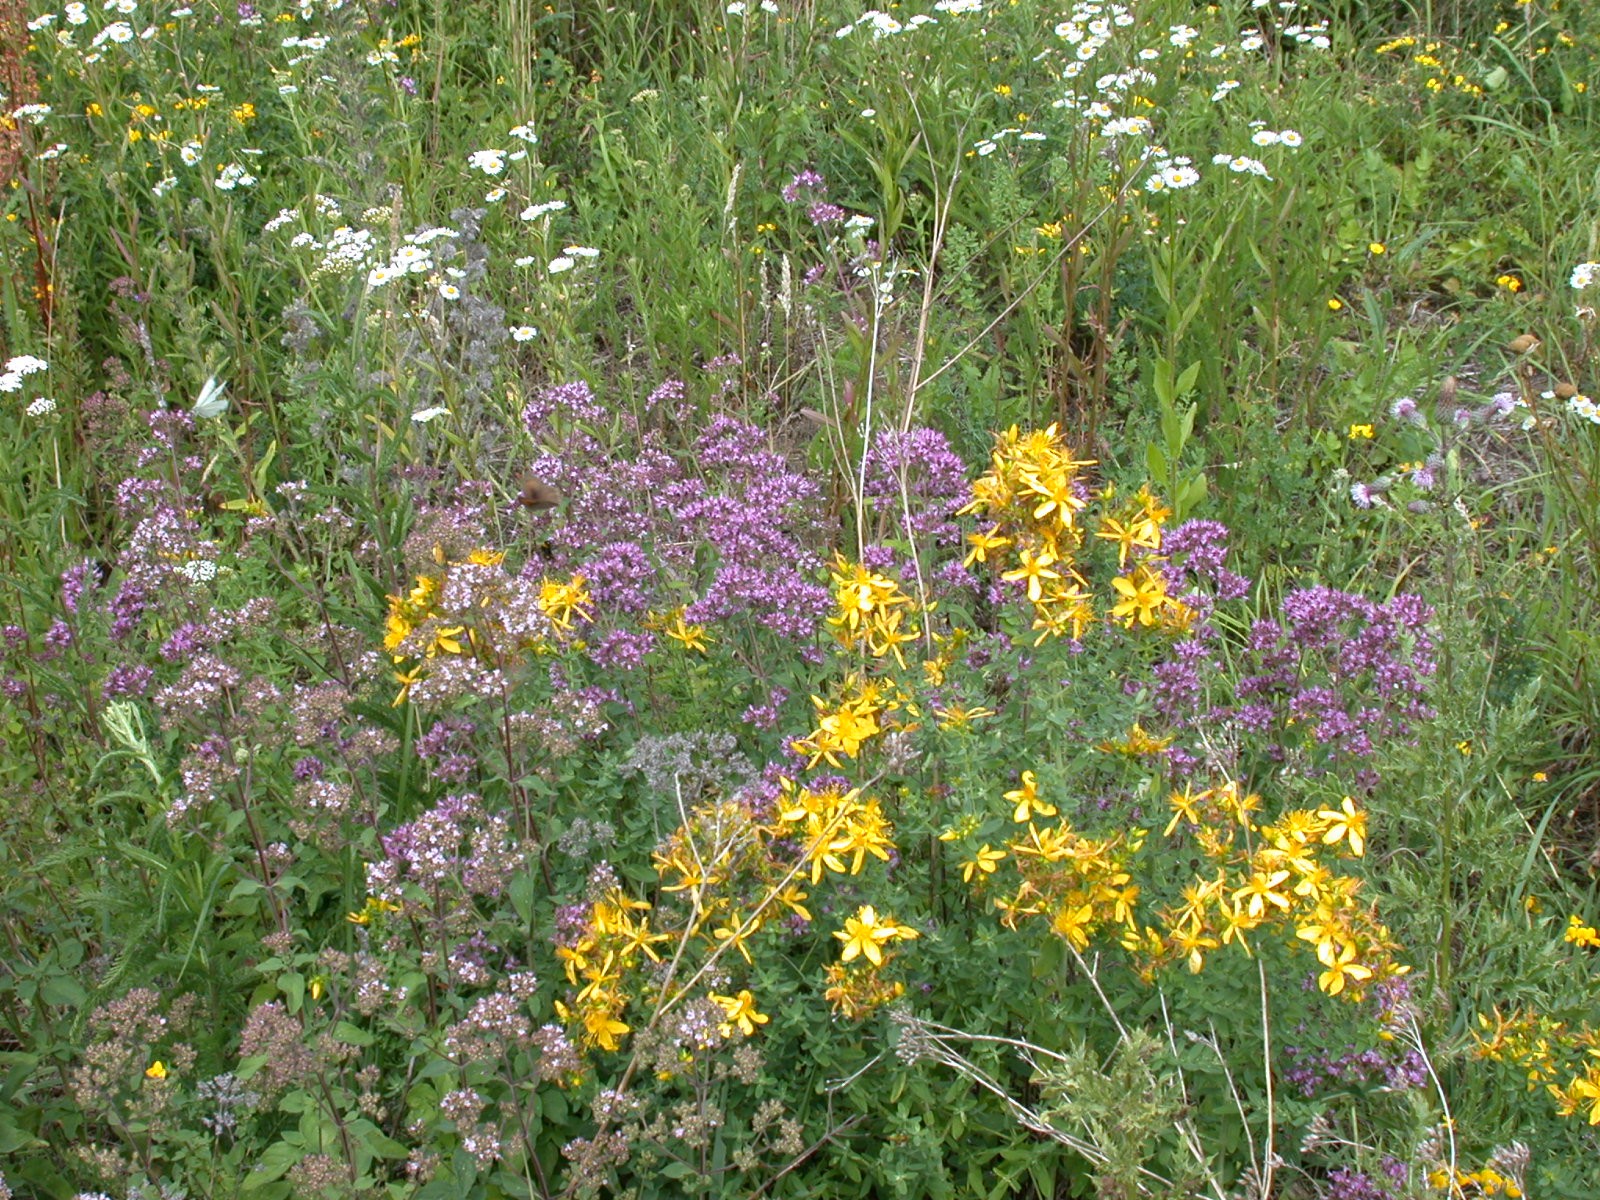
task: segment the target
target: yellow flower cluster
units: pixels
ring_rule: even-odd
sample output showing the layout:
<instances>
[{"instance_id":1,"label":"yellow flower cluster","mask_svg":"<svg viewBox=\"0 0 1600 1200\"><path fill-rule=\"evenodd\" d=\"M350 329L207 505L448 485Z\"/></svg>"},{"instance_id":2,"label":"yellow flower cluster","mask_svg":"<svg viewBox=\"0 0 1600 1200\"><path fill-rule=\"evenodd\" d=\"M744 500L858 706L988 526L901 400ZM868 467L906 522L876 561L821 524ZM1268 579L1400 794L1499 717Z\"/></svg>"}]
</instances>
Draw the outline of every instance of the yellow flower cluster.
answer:
<instances>
[{"instance_id":1,"label":"yellow flower cluster","mask_svg":"<svg viewBox=\"0 0 1600 1200\"><path fill-rule=\"evenodd\" d=\"M893 941L917 939L920 935L917 930L901 924L888 914L880 915L873 905L861 905L852 917L846 918L843 930L833 932L833 937L843 943L840 960L826 967L824 996L838 1013L852 1020L859 1020L880 1006L904 994L904 982L887 978L882 972L895 955L887 948Z\"/></svg>"},{"instance_id":2,"label":"yellow flower cluster","mask_svg":"<svg viewBox=\"0 0 1600 1200\"><path fill-rule=\"evenodd\" d=\"M1559 1115L1581 1117L1590 1125L1600 1125L1600 1060L1600 1033L1585 1024L1574 1027L1526 1008L1503 1016L1497 1007L1491 1017L1480 1013L1478 1022L1481 1032L1474 1031L1478 1057L1513 1065L1525 1073L1530 1091L1542 1085L1555 1100ZM1570 916L1562 940L1569 945L1591 949L1600 947L1600 934L1575 914ZM1565 1086L1554 1081L1563 1076L1569 1078Z\"/></svg>"},{"instance_id":3,"label":"yellow flower cluster","mask_svg":"<svg viewBox=\"0 0 1600 1200\"><path fill-rule=\"evenodd\" d=\"M1082 517L1091 496L1082 469L1094 461L1076 458L1060 439L1056 425L1022 435L1015 426L997 438L990 469L972 485L972 500L958 512L979 515L991 523L989 529L968 535L969 552L963 565L995 561L1005 581L1023 583L1035 614L1036 645L1056 636L1080 639L1096 617L1093 601L1077 561L1087 533ZM1128 571L1130 553L1139 548L1151 555L1160 550L1162 526L1172 512L1145 488L1095 522L1093 537L1117 545L1119 575L1111 582L1118 596L1109 616L1129 626L1187 627L1194 614L1166 592L1167 583L1149 556Z\"/></svg>"},{"instance_id":4,"label":"yellow flower cluster","mask_svg":"<svg viewBox=\"0 0 1600 1200\"><path fill-rule=\"evenodd\" d=\"M877 659L891 653L902 670L906 665L901 647L916 640L922 631L905 623L907 613L916 609L916 602L901 591L898 583L859 564L852 564L842 556L837 556L830 574L835 600L835 613L827 619L837 639L849 650L864 649Z\"/></svg>"},{"instance_id":5,"label":"yellow flower cluster","mask_svg":"<svg viewBox=\"0 0 1600 1200\"><path fill-rule=\"evenodd\" d=\"M558 1001L557 1010L564 1020L581 1025L584 1045L609 1051L619 1049L619 1038L632 1029L621 1017L631 998L625 971L642 956L657 964L661 959L653 946L672 939L670 934L651 931L648 916L633 917L635 912L644 913L652 908L647 902L626 896L619 888L612 888L591 904L586 928L573 945L556 947L570 985L580 986L572 1008Z\"/></svg>"},{"instance_id":6,"label":"yellow flower cluster","mask_svg":"<svg viewBox=\"0 0 1600 1200\"><path fill-rule=\"evenodd\" d=\"M1286 811L1272 824L1257 824L1253 817L1261 808L1261 798L1230 781L1198 793L1186 788L1168 796L1174 814L1163 835L1170 836L1186 822L1213 872L1197 876L1182 892L1182 903L1162 911L1163 930L1148 930L1127 948L1151 954L1154 964L1183 958L1192 973L1202 969L1206 952L1234 942L1249 955L1248 936L1261 927L1285 926L1313 947L1322 969L1317 982L1326 994L1359 997L1370 982L1409 971L1392 957L1397 948L1372 905L1360 903L1361 880L1332 872L1322 859L1327 849L1358 857L1365 852L1366 815L1346 796L1338 809Z\"/></svg>"},{"instance_id":7,"label":"yellow flower cluster","mask_svg":"<svg viewBox=\"0 0 1600 1200\"><path fill-rule=\"evenodd\" d=\"M870 858L887 862L895 849L892 826L879 801L841 783L812 787L782 778L771 819L761 820L745 805L731 798L709 800L690 808L684 821L653 855L663 893L677 898L655 933L627 911L649 907L611 892L593 906L585 933L574 946L557 952L566 960L569 984L581 988L563 1010L563 1018L580 1025L586 1046L613 1050L631 1029L624 1017L636 990L627 978L639 955L654 959L653 942L675 941L674 968L689 963L688 948L700 947L704 966L732 951L752 966L751 940L780 914L809 924L807 881L813 888L831 875L859 875ZM840 961L828 970L828 997L840 1012L857 1018L904 989L879 974L894 956L885 949L889 942L914 938L918 933L866 906L835 935L845 944ZM751 1035L766 1021L748 990L729 995L710 994L725 1014L720 1036ZM658 1010L677 1001L668 982L648 997Z\"/></svg>"},{"instance_id":8,"label":"yellow flower cluster","mask_svg":"<svg viewBox=\"0 0 1600 1200\"><path fill-rule=\"evenodd\" d=\"M817 726L808 736L790 741L791 749L809 756L808 769L823 761L834 767L842 767L841 756L855 759L865 741L885 731L886 725L879 717L903 709L912 715L917 714L904 693L893 685L879 680L866 680L852 674L842 683L838 699L831 703L818 696L810 697L818 713Z\"/></svg>"},{"instance_id":9,"label":"yellow flower cluster","mask_svg":"<svg viewBox=\"0 0 1600 1200\"><path fill-rule=\"evenodd\" d=\"M406 593L388 596L384 648L399 669L395 678L402 686L392 705L397 707L406 701L414 684L425 675L428 661L443 655L498 655L502 663L506 654L524 651L543 653L551 649L544 639L512 638L495 614L509 598L511 580L503 576L478 586L470 604L462 612L446 612L442 601L451 571L460 567L497 568L503 564L504 552L474 549L463 560L449 561L438 546L434 553L438 571L416 577L415 585ZM591 600L581 575L566 581L543 580L537 605L560 639L570 639L576 619L591 620Z\"/></svg>"},{"instance_id":10,"label":"yellow flower cluster","mask_svg":"<svg viewBox=\"0 0 1600 1200\"><path fill-rule=\"evenodd\" d=\"M1452 1197L1488 1197L1503 1196L1511 1200L1517 1200L1525 1194L1515 1181L1489 1166L1473 1172L1455 1171L1453 1181L1450 1170L1443 1165L1428 1173L1427 1178L1428 1185L1436 1191L1446 1192Z\"/></svg>"}]
</instances>

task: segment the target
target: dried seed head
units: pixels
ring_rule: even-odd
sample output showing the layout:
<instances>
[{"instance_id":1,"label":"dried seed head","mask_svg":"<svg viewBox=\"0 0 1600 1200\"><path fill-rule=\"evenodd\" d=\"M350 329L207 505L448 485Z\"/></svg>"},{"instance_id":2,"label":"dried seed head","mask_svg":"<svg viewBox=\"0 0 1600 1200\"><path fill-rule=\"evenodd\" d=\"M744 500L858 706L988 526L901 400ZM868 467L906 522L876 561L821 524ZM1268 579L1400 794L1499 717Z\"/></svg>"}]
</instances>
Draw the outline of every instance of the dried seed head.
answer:
<instances>
[{"instance_id":1,"label":"dried seed head","mask_svg":"<svg viewBox=\"0 0 1600 1200\"><path fill-rule=\"evenodd\" d=\"M1506 347L1512 353L1518 355L1526 354L1537 347L1541 340L1531 333L1526 333L1515 338Z\"/></svg>"}]
</instances>

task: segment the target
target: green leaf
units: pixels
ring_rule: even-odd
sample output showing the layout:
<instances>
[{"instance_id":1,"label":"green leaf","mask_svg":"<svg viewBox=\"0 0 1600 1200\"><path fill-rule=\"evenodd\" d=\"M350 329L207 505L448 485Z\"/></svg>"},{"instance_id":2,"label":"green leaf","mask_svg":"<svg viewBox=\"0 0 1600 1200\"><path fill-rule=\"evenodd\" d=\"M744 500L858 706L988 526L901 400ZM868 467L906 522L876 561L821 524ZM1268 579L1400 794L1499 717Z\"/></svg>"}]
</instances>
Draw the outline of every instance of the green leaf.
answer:
<instances>
[{"instance_id":1,"label":"green leaf","mask_svg":"<svg viewBox=\"0 0 1600 1200\"><path fill-rule=\"evenodd\" d=\"M335 1025L333 1032L334 1039L344 1044L363 1047L372 1045L376 1040L376 1036L370 1032L362 1029L348 1021L342 1020Z\"/></svg>"},{"instance_id":2,"label":"green leaf","mask_svg":"<svg viewBox=\"0 0 1600 1200\"><path fill-rule=\"evenodd\" d=\"M303 1153L301 1149L283 1142L277 1142L257 1158L254 1169L245 1176L242 1186L243 1190L250 1191L279 1179L301 1160Z\"/></svg>"},{"instance_id":3,"label":"green leaf","mask_svg":"<svg viewBox=\"0 0 1600 1200\"><path fill-rule=\"evenodd\" d=\"M79 1008L87 998L87 993L71 976L57 975L44 981L38 993L47 1005Z\"/></svg>"},{"instance_id":4,"label":"green leaf","mask_svg":"<svg viewBox=\"0 0 1600 1200\"><path fill-rule=\"evenodd\" d=\"M278 976L277 985L286 998L288 1012L292 1014L299 1013L303 1005L306 983L305 977L297 972L286 972Z\"/></svg>"}]
</instances>

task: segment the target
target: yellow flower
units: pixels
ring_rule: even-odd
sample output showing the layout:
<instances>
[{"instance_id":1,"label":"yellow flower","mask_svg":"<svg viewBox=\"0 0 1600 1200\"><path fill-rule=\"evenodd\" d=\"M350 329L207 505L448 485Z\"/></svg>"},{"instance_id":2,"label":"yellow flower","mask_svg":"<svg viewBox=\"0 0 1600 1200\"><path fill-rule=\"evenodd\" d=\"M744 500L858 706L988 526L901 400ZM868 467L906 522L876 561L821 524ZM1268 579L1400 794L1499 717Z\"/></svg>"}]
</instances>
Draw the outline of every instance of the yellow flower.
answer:
<instances>
[{"instance_id":1,"label":"yellow flower","mask_svg":"<svg viewBox=\"0 0 1600 1200\"><path fill-rule=\"evenodd\" d=\"M146 1077L155 1080L162 1080L168 1077L168 1070L162 1062L157 1059L145 1072Z\"/></svg>"},{"instance_id":2,"label":"yellow flower","mask_svg":"<svg viewBox=\"0 0 1600 1200\"><path fill-rule=\"evenodd\" d=\"M995 526L986 533L980 532L967 535L967 541L973 547L963 562L963 567L970 567L975 562L982 563L987 561L987 556L990 551L999 550L1010 544L1010 539L998 535L999 526Z\"/></svg>"},{"instance_id":3,"label":"yellow flower","mask_svg":"<svg viewBox=\"0 0 1600 1200\"><path fill-rule=\"evenodd\" d=\"M1329 827L1322 837L1323 844L1331 846L1344 839L1353 854L1360 857L1364 852L1366 813L1356 810L1351 797L1345 796L1339 810L1322 810L1317 813L1318 817L1329 823Z\"/></svg>"},{"instance_id":4,"label":"yellow flower","mask_svg":"<svg viewBox=\"0 0 1600 1200\"><path fill-rule=\"evenodd\" d=\"M1335 296L1327 300L1327 306L1330 311L1336 312L1342 310L1344 306L1343 302Z\"/></svg>"},{"instance_id":5,"label":"yellow flower","mask_svg":"<svg viewBox=\"0 0 1600 1200\"><path fill-rule=\"evenodd\" d=\"M1565 942L1587 948L1600 948L1600 932L1594 927L1585 925L1577 915L1573 914L1569 918L1569 922L1563 938Z\"/></svg>"},{"instance_id":6,"label":"yellow flower","mask_svg":"<svg viewBox=\"0 0 1600 1200\"><path fill-rule=\"evenodd\" d=\"M875 908L869 904L859 907L856 916L846 919L844 930L834 932L833 937L845 943L840 960L847 963L860 956L864 957L875 967L883 964L882 945L897 938L914 938L920 935L916 931L887 919L880 924Z\"/></svg>"},{"instance_id":7,"label":"yellow flower","mask_svg":"<svg viewBox=\"0 0 1600 1200\"><path fill-rule=\"evenodd\" d=\"M1026 580L1029 601L1038 602L1043 594L1043 579L1057 580L1061 578L1060 573L1049 568L1057 561L1057 554L1046 548L1038 551L1024 550L1019 553L1019 568L1002 573L1002 579L1009 582Z\"/></svg>"},{"instance_id":8,"label":"yellow flower","mask_svg":"<svg viewBox=\"0 0 1600 1200\"><path fill-rule=\"evenodd\" d=\"M1378 241L1374 241L1369 243L1368 247L1369 253L1375 256L1386 253L1386 245Z\"/></svg>"},{"instance_id":9,"label":"yellow flower","mask_svg":"<svg viewBox=\"0 0 1600 1200\"><path fill-rule=\"evenodd\" d=\"M997 862L1005 858L1005 851L992 850L986 842L972 859L961 864L963 882L970 883L975 874L994 874Z\"/></svg>"},{"instance_id":10,"label":"yellow flower","mask_svg":"<svg viewBox=\"0 0 1600 1200\"><path fill-rule=\"evenodd\" d=\"M1136 623L1147 627L1155 623L1156 614L1167 604L1166 581L1159 573L1140 565L1131 576L1117 576L1112 580L1113 588L1123 597L1111 610L1112 618L1123 618L1129 629Z\"/></svg>"},{"instance_id":11,"label":"yellow flower","mask_svg":"<svg viewBox=\"0 0 1600 1200\"><path fill-rule=\"evenodd\" d=\"M1013 820L1018 823L1025 823L1031 820L1034 814L1046 817L1056 816L1057 810L1055 806L1040 800L1037 791L1036 777L1033 771L1024 771L1021 776L1022 787L1005 793L1004 798L1014 804Z\"/></svg>"},{"instance_id":12,"label":"yellow flower","mask_svg":"<svg viewBox=\"0 0 1600 1200\"><path fill-rule=\"evenodd\" d=\"M719 1029L724 1037L730 1036L735 1027L746 1037L752 1036L756 1025L765 1025L771 1018L756 1011L752 993L746 988L733 997L710 994L710 999L722 1007L727 1020Z\"/></svg>"},{"instance_id":13,"label":"yellow flower","mask_svg":"<svg viewBox=\"0 0 1600 1200\"><path fill-rule=\"evenodd\" d=\"M1370 424L1350 424L1348 436L1350 440L1367 439L1373 439L1375 435L1374 426Z\"/></svg>"},{"instance_id":14,"label":"yellow flower","mask_svg":"<svg viewBox=\"0 0 1600 1200\"><path fill-rule=\"evenodd\" d=\"M686 650L693 650L707 655L709 638L703 625L687 625L680 609L664 631L666 636L681 643Z\"/></svg>"},{"instance_id":15,"label":"yellow flower","mask_svg":"<svg viewBox=\"0 0 1600 1200\"><path fill-rule=\"evenodd\" d=\"M1328 995L1337 995L1345 989L1347 979L1357 983L1370 979L1373 974L1372 970L1356 961L1356 948L1346 942L1318 978L1319 988Z\"/></svg>"}]
</instances>

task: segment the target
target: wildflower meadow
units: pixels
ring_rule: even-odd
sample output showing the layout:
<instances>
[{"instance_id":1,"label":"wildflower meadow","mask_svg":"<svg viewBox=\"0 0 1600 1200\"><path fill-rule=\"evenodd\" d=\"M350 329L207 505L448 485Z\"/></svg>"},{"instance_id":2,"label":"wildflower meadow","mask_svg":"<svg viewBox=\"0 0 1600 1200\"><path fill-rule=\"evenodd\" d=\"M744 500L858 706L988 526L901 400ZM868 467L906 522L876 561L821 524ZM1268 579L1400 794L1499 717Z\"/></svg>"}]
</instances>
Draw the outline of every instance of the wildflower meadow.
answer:
<instances>
[{"instance_id":1,"label":"wildflower meadow","mask_svg":"<svg viewBox=\"0 0 1600 1200\"><path fill-rule=\"evenodd\" d=\"M1578 0L911 0L868 11L843 0L0 0L0 1200L801 1200L1395 1200L1600 1197L1600 122L1600 6Z\"/></svg>"}]
</instances>

